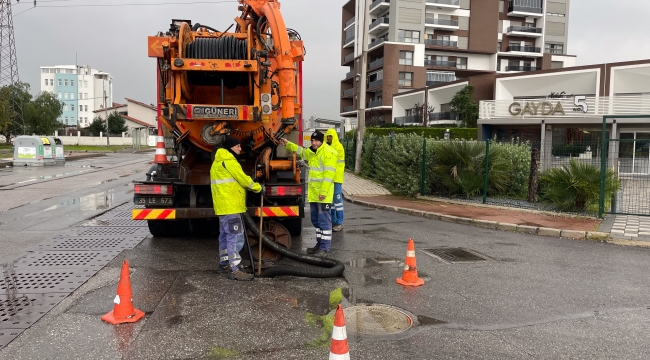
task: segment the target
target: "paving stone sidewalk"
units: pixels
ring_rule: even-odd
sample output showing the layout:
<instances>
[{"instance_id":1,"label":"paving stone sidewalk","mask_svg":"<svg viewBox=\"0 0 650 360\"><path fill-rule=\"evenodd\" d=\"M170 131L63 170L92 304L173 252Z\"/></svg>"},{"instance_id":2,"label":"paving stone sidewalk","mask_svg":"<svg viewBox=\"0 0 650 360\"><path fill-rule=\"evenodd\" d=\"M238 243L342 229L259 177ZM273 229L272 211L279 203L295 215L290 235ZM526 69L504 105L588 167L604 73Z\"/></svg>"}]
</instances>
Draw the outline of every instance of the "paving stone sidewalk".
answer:
<instances>
[{"instance_id":1,"label":"paving stone sidewalk","mask_svg":"<svg viewBox=\"0 0 650 360\"><path fill-rule=\"evenodd\" d=\"M471 225L500 230L511 231L548 236L608 241L627 245L650 246L650 219L628 216L607 216L605 220L565 216L529 210L513 209L481 204L469 204L461 202L430 198L410 199L391 195L387 189L374 182L346 172L343 188L347 200L362 205L440 220Z\"/></svg>"}]
</instances>

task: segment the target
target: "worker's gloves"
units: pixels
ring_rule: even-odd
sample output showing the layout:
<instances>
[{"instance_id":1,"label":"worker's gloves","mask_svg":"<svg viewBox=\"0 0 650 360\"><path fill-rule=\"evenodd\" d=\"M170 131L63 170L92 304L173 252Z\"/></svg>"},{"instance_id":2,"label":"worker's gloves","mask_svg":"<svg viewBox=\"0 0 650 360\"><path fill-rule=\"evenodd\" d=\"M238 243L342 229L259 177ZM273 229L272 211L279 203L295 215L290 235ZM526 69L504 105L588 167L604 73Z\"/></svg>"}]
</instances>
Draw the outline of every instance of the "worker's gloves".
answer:
<instances>
[{"instance_id":1,"label":"worker's gloves","mask_svg":"<svg viewBox=\"0 0 650 360\"><path fill-rule=\"evenodd\" d=\"M306 161L304 160L298 160L297 163L298 166L303 167L308 167L308 165Z\"/></svg>"}]
</instances>

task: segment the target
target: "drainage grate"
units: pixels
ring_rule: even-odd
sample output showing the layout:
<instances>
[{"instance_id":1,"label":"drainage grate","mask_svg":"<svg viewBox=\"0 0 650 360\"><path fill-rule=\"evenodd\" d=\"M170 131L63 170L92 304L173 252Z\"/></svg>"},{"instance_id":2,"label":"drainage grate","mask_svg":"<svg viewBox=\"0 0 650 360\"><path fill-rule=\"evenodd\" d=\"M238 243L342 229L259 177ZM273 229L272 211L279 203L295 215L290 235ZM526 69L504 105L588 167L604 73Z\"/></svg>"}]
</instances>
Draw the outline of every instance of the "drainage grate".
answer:
<instances>
[{"instance_id":1,"label":"drainage grate","mask_svg":"<svg viewBox=\"0 0 650 360\"><path fill-rule=\"evenodd\" d=\"M0 296L0 332L5 331L1 329L25 329L29 327L49 311L68 295L64 293L51 293L49 294L36 294L22 295L15 297ZM2 345L0 340L0 346Z\"/></svg>"},{"instance_id":2,"label":"drainage grate","mask_svg":"<svg viewBox=\"0 0 650 360\"><path fill-rule=\"evenodd\" d=\"M357 306L349 307L344 309L346 328L351 334L374 335L388 335L401 333L409 329L413 324L412 317L406 312L400 309L386 305L375 304L368 306Z\"/></svg>"},{"instance_id":3,"label":"drainage grate","mask_svg":"<svg viewBox=\"0 0 650 360\"><path fill-rule=\"evenodd\" d=\"M126 218L104 218L100 219L93 219L85 222L80 225L82 227L100 226L119 227L123 226L126 227L147 227L147 222L145 221L128 219Z\"/></svg>"},{"instance_id":4,"label":"drainage grate","mask_svg":"<svg viewBox=\"0 0 650 360\"><path fill-rule=\"evenodd\" d=\"M144 236L98 236L76 237L64 237L58 236L46 243L38 245L38 250L64 250L68 251L73 250L117 250L132 249L140 243L144 238Z\"/></svg>"},{"instance_id":5,"label":"drainage grate","mask_svg":"<svg viewBox=\"0 0 650 360\"><path fill-rule=\"evenodd\" d=\"M448 263L456 263L471 262L491 260L490 258L474 251L462 248L442 247L427 249L420 250L427 254Z\"/></svg>"},{"instance_id":6,"label":"drainage grate","mask_svg":"<svg viewBox=\"0 0 650 360\"><path fill-rule=\"evenodd\" d=\"M86 269L78 270L30 271L26 270L17 269L4 272L4 277L0 279L0 293L9 293L14 292L18 294L41 293L68 292L72 292L94 275L95 271Z\"/></svg>"},{"instance_id":7,"label":"drainage grate","mask_svg":"<svg viewBox=\"0 0 650 360\"><path fill-rule=\"evenodd\" d=\"M132 219L132 211L109 211L109 212L103 214L98 217L100 219L125 218Z\"/></svg>"},{"instance_id":8,"label":"drainage grate","mask_svg":"<svg viewBox=\"0 0 650 360\"><path fill-rule=\"evenodd\" d=\"M136 234L145 236L149 234L148 228L144 227L87 227L85 228L77 228L78 235L82 236L97 235L136 235Z\"/></svg>"},{"instance_id":9,"label":"drainage grate","mask_svg":"<svg viewBox=\"0 0 650 360\"><path fill-rule=\"evenodd\" d=\"M6 346L19 335L21 334L23 330L9 329L5 329L7 330L0 329L0 349L1 349Z\"/></svg>"},{"instance_id":10,"label":"drainage grate","mask_svg":"<svg viewBox=\"0 0 650 360\"><path fill-rule=\"evenodd\" d=\"M118 255L122 251L112 250L105 251L70 251L48 252L43 251L32 253L18 260L14 267L25 269L50 269L54 268L63 269L93 269L98 271Z\"/></svg>"}]
</instances>

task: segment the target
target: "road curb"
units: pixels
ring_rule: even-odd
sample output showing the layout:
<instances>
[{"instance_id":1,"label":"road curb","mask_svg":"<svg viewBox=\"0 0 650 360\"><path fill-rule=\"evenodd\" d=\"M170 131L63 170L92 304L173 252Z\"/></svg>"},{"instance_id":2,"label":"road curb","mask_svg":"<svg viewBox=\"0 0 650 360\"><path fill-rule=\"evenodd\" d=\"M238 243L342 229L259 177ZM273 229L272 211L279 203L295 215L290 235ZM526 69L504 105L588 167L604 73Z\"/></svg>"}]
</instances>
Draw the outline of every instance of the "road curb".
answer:
<instances>
[{"instance_id":1,"label":"road curb","mask_svg":"<svg viewBox=\"0 0 650 360\"><path fill-rule=\"evenodd\" d=\"M413 216L417 216L433 220L437 220L466 225L502 231L517 232L546 237L566 238L580 240L604 242L622 246L632 246L650 248L650 242L617 238L610 233L591 231L569 230L521 225L459 217L450 215L379 204L355 199L351 198L344 190L343 195L345 200L351 203L381 210L391 211Z\"/></svg>"}]
</instances>

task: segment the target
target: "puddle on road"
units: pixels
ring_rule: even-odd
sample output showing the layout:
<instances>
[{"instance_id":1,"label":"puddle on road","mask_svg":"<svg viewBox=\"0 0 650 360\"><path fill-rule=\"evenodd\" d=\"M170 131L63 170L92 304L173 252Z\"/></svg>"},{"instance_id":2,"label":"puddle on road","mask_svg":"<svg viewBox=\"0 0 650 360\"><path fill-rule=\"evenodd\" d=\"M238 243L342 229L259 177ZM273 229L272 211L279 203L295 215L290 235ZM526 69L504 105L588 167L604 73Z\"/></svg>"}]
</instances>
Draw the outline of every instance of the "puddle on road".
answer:
<instances>
[{"instance_id":1,"label":"puddle on road","mask_svg":"<svg viewBox=\"0 0 650 360\"><path fill-rule=\"evenodd\" d=\"M368 258L356 259L346 263L346 265L357 268L387 267L391 267L400 268L404 266L404 263L398 259L377 257L378 258Z\"/></svg>"},{"instance_id":2,"label":"puddle on road","mask_svg":"<svg viewBox=\"0 0 650 360\"><path fill-rule=\"evenodd\" d=\"M389 229L384 227L375 227L377 228L363 229L354 229L345 231L346 233L353 234L369 234L385 232L391 232L393 231Z\"/></svg>"},{"instance_id":3,"label":"puddle on road","mask_svg":"<svg viewBox=\"0 0 650 360\"><path fill-rule=\"evenodd\" d=\"M75 198L69 200L45 209L42 211L49 211L67 207L79 207L83 211L91 211L109 209L115 201L115 195L113 190L109 190L107 191L101 192L81 197Z\"/></svg>"},{"instance_id":4,"label":"puddle on road","mask_svg":"<svg viewBox=\"0 0 650 360\"><path fill-rule=\"evenodd\" d=\"M81 170L83 171L77 171L59 174L52 175L48 175L31 177L30 179L19 182L18 183L18 184L22 184L37 181L46 180L63 177L69 176L76 175L86 172L86 171Z\"/></svg>"}]
</instances>

